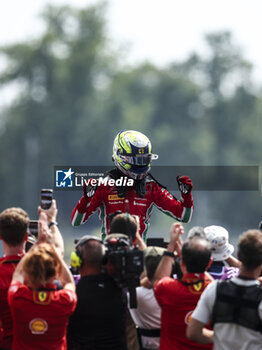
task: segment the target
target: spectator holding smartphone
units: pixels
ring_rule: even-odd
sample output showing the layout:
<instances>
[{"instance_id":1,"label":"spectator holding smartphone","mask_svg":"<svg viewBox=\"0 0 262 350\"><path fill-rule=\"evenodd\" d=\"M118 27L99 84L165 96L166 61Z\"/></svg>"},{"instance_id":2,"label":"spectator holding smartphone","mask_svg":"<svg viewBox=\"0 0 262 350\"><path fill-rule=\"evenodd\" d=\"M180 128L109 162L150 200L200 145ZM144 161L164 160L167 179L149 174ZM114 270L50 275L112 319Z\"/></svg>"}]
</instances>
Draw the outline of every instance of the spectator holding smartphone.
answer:
<instances>
[{"instance_id":1,"label":"spectator holding smartphone","mask_svg":"<svg viewBox=\"0 0 262 350\"><path fill-rule=\"evenodd\" d=\"M10 350L11 349L13 337L13 326L12 319L7 297L8 289L10 285L14 271L17 265L26 252L25 247L28 242L28 234L29 216L22 208L16 207L12 207L4 210L0 215L0 239L2 242L4 252L4 256L0 260L0 344L0 349ZM51 207L47 210L41 209L39 206L39 225L41 226L45 225L46 236L44 239L43 232L38 239L45 240L48 234L54 245L61 256L63 256L64 248L63 240L56 222L57 210L55 200L52 200ZM31 245L35 242L31 241ZM55 223L51 225L52 221Z\"/></svg>"},{"instance_id":2,"label":"spectator holding smartphone","mask_svg":"<svg viewBox=\"0 0 262 350\"><path fill-rule=\"evenodd\" d=\"M39 229L37 242L20 261L14 273L8 294L8 300L13 319L13 341L12 350L29 349L33 349L66 350L66 329L69 317L73 311L76 305L76 298L74 280L68 268L61 258L61 249L56 251L52 233L49 232L44 213L40 211ZM59 279L63 285L63 289L57 290L53 280Z\"/></svg>"},{"instance_id":3,"label":"spectator holding smartphone","mask_svg":"<svg viewBox=\"0 0 262 350\"><path fill-rule=\"evenodd\" d=\"M57 251L61 258L63 258L64 254L64 243L63 238L60 232L57 221L57 215L58 211L56 205L56 200L52 198L51 205L48 209L43 209L40 205L38 208L39 219L47 230L49 229L53 246ZM43 236L43 231L42 234Z\"/></svg>"}]
</instances>

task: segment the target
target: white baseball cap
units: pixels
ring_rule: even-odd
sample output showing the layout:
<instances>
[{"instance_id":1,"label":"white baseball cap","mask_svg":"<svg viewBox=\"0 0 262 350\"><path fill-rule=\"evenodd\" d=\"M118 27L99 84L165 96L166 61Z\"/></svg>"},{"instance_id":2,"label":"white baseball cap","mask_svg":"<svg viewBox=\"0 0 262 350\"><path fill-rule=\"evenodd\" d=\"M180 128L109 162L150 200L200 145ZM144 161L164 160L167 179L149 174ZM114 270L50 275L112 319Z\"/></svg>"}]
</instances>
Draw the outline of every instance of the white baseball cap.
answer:
<instances>
[{"instance_id":1,"label":"white baseball cap","mask_svg":"<svg viewBox=\"0 0 262 350\"><path fill-rule=\"evenodd\" d=\"M212 249L212 257L214 261L223 261L227 259L234 251L234 246L229 243L229 236L228 232L225 228L221 226L212 225L204 228L204 231L206 235L206 239L211 243Z\"/></svg>"}]
</instances>

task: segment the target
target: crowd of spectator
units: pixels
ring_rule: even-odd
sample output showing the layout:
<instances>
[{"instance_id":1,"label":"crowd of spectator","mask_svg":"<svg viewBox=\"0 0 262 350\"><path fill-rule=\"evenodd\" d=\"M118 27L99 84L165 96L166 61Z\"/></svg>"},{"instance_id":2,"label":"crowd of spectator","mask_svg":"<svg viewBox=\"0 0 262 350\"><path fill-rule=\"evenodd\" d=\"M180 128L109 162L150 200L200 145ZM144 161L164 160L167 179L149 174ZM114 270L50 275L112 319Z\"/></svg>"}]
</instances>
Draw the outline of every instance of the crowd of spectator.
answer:
<instances>
[{"instance_id":1,"label":"crowd of spectator","mask_svg":"<svg viewBox=\"0 0 262 350\"><path fill-rule=\"evenodd\" d=\"M262 234L260 230L250 230L242 234L239 239L237 257L233 257L234 247L229 242L229 232L221 226L193 227L186 236L182 223L173 223L170 230L170 239L166 247L146 246L139 233L139 221L137 217L124 213L113 215L110 219L110 239L103 242L100 237L85 235L75 244L74 261L70 270L64 261L64 242L56 221L57 211L55 199L49 209L38 208L38 236L33 238L29 231L29 216L23 209L14 207L4 210L0 215L0 236L5 254L0 260L0 350L42 349L67 350L169 350L176 349L183 350L204 349L227 350L231 349L252 350L262 349L262 288L260 282L260 276L262 272ZM119 267L119 254L116 248L115 262L106 255L107 244L116 245L121 241L125 249L143 251L144 270L139 276L138 284L125 285L119 276L125 271L124 266ZM135 289L136 307L130 305ZM134 255L134 260L140 256Z\"/></svg>"}]
</instances>

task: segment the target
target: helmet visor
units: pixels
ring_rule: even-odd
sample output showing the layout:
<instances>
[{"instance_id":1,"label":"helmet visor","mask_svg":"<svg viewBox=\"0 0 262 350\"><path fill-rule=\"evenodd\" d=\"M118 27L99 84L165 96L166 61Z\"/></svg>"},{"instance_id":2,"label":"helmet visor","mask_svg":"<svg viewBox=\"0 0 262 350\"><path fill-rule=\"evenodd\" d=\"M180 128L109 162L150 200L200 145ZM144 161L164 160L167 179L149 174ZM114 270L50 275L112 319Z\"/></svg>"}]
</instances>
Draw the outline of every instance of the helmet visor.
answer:
<instances>
[{"instance_id":1,"label":"helmet visor","mask_svg":"<svg viewBox=\"0 0 262 350\"><path fill-rule=\"evenodd\" d=\"M151 154L129 154L121 155L123 154L118 154L118 157L124 161L125 163L138 166L146 166L150 164L152 160L154 160L158 159L158 155L149 153Z\"/></svg>"}]
</instances>

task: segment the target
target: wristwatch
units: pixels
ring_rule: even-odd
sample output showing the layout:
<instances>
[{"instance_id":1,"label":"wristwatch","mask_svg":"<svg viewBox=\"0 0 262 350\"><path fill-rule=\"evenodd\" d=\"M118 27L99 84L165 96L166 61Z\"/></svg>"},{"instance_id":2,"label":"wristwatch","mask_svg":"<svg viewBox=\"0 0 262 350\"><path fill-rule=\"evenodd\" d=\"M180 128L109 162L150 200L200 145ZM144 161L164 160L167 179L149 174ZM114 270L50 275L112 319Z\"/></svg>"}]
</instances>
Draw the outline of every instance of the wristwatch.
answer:
<instances>
[{"instance_id":1,"label":"wristwatch","mask_svg":"<svg viewBox=\"0 0 262 350\"><path fill-rule=\"evenodd\" d=\"M163 256L167 256L170 257L175 258L175 257L174 253L166 250L165 252L164 250Z\"/></svg>"},{"instance_id":2,"label":"wristwatch","mask_svg":"<svg viewBox=\"0 0 262 350\"><path fill-rule=\"evenodd\" d=\"M57 222L55 220L54 222L50 222L48 225L49 230L53 225L59 226Z\"/></svg>"}]
</instances>

